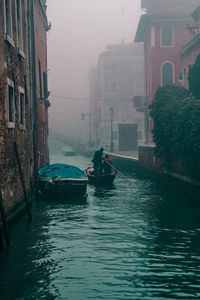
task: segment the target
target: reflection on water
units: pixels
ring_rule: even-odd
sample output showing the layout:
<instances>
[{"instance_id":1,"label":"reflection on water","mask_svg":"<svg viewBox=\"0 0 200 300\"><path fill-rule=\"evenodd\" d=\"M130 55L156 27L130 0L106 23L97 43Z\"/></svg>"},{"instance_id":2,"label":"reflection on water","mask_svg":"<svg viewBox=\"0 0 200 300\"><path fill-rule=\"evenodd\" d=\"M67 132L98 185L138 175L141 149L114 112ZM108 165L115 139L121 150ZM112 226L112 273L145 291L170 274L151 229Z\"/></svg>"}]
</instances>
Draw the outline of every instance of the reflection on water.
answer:
<instances>
[{"instance_id":1,"label":"reflection on water","mask_svg":"<svg viewBox=\"0 0 200 300\"><path fill-rule=\"evenodd\" d=\"M161 187L149 181L138 178L132 173L133 186L129 186L122 179L117 178L113 187L107 188L88 186L88 197L85 203L75 205L56 201L46 201L38 200L33 207L34 221L29 225L26 217L18 221L17 225L10 229L12 245L8 251L0 256L0 299L67 299L74 300L103 299L107 300L144 299L200 299L200 254L199 250L200 240L200 203L193 199L189 199ZM60 154L51 154L53 160L73 164L83 169L90 165L90 158L79 157L64 157Z\"/></svg>"}]
</instances>

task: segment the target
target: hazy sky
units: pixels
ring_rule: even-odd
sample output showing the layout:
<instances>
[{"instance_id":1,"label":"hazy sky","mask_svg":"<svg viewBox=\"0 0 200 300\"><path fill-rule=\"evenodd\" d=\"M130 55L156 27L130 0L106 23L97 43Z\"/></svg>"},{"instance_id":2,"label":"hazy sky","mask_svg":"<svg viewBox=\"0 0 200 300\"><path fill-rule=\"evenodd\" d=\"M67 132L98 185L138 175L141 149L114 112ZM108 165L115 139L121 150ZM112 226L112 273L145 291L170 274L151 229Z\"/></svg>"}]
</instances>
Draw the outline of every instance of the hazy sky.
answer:
<instances>
[{"instance_id":1,"label":"hazy sky","mask_svg":"<svg viewBox=\"0 0 200 300\"><path fill-rule=\"evenodd\" d=\"M47 13L49 22L51 22L52 27L48 34L48 49L49 89L52 95L50 99L52 104L49 110L50 118L50 128L55 128L63 132L66 131L66 136L76 125L77 129L81 123L80 113L88 111L88 102L84 100L80 101L76 100L65 100L56 96L88 98L88 75L91 64L96 65L98 60L99 54L105 50L105 46L109 44L119 44L123 38L126 43L133 43L134 37L141 13L140 8L141 0L47 0Z\"/></svg>"}]
</instances>

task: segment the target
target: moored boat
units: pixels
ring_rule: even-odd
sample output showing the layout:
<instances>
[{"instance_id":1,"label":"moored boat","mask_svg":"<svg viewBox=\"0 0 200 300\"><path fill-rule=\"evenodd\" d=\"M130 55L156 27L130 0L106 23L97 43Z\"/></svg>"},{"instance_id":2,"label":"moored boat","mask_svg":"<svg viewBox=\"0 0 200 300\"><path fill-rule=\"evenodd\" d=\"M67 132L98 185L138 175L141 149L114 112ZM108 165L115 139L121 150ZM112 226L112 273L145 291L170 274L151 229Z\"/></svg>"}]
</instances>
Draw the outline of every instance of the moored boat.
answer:
<instances>
[{"instance_id":1,"label":"moored boat","mask_svg":"<svg viewBox=\"0 0 200 300\"><path fill-rule=\"evenodd\" d=\"M68 146L64 147L62 149L64 155L67 156L72 156L76 155L76 151L70 147Z\"/></svg>"},{"instance_id":2,"label":"moored boat","mask_svg":"<svg viewBox=\"0 0 200 300\"><path fill-rule=\"evenodd\" d=\"M56 163L58 164L54 164L48 165L38 171L38 188L40 192L44 195L49 196L55 195L67 197L75 196L79 196L81 197L86 196L87 186L88 179L84 171L80 170L78 167L66 164Z\"/></svg>"},{"instance_id":3,"label":"moored boat","mask_svg":"<svg viewBox=\"0 0 200 300\"><path fill-rule=\"evenodd\" d=\"M104 173L96 175L94 172L94 168L92 167L88 167L85 171L88 178L88 182L89 184L105 186L110 185L112 185L115 179L116 175L116 173L106 174Z\"/></svg>"}]
</instances>

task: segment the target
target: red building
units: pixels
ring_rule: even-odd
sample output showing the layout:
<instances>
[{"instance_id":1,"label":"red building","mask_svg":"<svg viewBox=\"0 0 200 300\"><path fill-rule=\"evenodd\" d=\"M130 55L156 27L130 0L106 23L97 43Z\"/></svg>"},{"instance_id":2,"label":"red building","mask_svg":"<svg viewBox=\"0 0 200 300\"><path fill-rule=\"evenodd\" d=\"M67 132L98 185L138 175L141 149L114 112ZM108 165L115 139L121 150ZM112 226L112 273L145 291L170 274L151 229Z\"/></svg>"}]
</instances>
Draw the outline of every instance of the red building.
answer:
<instances>
[{"instance_id":1,"label":"red building","mask_svg":"<svg viewBox=\"0 0 200 300\"><path fill-rule=\"evenodd\" d=\"M155 0L142 0L142 8L145 12L145 14L141 16L135 38L135 42L144 42L145 64L146 90L146 144L151 143L152 139L151 132L153 124L149 116L149 112L148 108L154 97L156 91L159 86L163 86L169 84L179 84L181 69L181 60L179 56L179 53L182 47L188 43L191 39L190 34L187 29L187 25L191 23L193 19L192 19L191 14L198 5L200 0L169 0L165 1Z\"/></svg>"},{"instance_id":2,"label":"red building","mask_svg":"<svg viewBox=\"0 0 200 300\"><path fill-rule=\"evenodd\" d=\"M188 31L190 32L191 36L191 41L184 46L181 50L179 54L181 61L181 82L184 87L189 88L188 81L188 75L190 67L195 63L197 57L200 53L200 7L198 7L192 14L192 16L194 20L194 22L188 25Z\"/></svg>"}]
</instances>

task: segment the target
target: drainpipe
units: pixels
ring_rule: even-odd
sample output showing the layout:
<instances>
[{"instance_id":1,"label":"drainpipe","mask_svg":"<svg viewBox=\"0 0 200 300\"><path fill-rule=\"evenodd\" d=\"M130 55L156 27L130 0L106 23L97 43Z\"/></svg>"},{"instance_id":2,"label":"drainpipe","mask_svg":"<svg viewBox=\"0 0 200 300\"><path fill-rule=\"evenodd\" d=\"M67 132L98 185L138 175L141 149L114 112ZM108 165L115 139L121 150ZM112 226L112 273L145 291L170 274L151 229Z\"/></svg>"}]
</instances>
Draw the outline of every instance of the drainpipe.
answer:
<instances>
[{"instance_id":1,"label":"drainpipe","mask_svg":"<svg viewBox=\"0 0 200 300\"><path fill-rule=\"evenodd\" d=\"M144 46L145 62L145 100L146 104L145 111L145 144L148 145L149 135L148 137L149 133L149 119L148 102L148 76L147 59L147 43L145 43Z\"/></svg>"}]
</instances>

